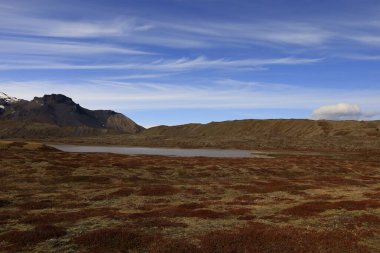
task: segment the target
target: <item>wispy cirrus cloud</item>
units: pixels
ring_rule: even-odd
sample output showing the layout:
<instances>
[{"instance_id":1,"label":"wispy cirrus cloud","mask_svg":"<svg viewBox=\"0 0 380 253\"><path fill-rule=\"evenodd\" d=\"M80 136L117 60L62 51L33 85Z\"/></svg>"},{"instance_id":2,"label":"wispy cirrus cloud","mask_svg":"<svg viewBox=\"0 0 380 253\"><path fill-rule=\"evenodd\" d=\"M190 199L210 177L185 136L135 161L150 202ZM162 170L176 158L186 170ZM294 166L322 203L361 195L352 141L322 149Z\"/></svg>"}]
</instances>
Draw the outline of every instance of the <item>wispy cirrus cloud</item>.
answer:
<instances>
[{"instance_id":1,"label":"wispy cirrus cloud","mask_svg":"<svg viewBox=\"0 0 380 253\"><path fill-rule=\"evenodd\" d=\"M345 54L343 55L338 55L338 57L352 60L367 61L380 61L380 55L376 55L360 54Z\"/></svg>"},{"instance_id":2,"label":"wispy cirrus cloud","mask_svg":"<svg viewBox=\"0 0 380 253\"><path fill-rule=\"evenodd\" d=\"M132 43L176 47L209 47L224 44L252 44L265 42L269 43L303 45L316 45L327 41L333 34L329 31L319 26L304 22L282 22L258 20L242 22L229 22L221 21L211 22L207 19L194 21L190 23L183 20L172 20L159 17L154 17L120 16L116 18L108 19L66 20L37 16L33 12L23 9L11 8L12 4L7 7L0 8L0 34L13 35L68 38L121 38L125 41Z\"/></svg>"},{"instance_id":3,"label":"wispy cirrus cloud","mask_svg":"<svg viewBox=\"0 0 380 253\"><path fill-rule=\"evenodd\" d=\"M363 26L359 26L354 22L347 20L328 21L324 20L287 20L255 18L237 21L211 20L206 18L189 21L181 18L167 18L160 16L145 17L134 13L118 14L112 17L87 17L83 19L66 19L40 15L26 8L18 8L11 4L0 6L0 35L7 36L13 36L14 48L38 48L43 54L50 48L56 48L58 53L66 50L70 52L79 52L81 47L87 53L107 52L125 54L141 54L149 52L153 53L149 47L188 49L238 47L244 47L258 45L269 48L307 48L314 51L320 48L332 51L336 48L332 42L349 45L356 44L364 44L376 47L379 43L380 34L375 27L380 22L376 20L360 21ZM80 44L77 39L93 39L98 41ZM121 43L123 47L112 45L109 41ZM46 40L42 43L34 41L36 37ZM87 49L83 47L94 44Z\"/></svg>"},{"instance_id":4,"label":"wispy cirrus cloud","mask_svg":"<svg viewBox=\"0 0 380 253\"><path fill-rule=\"evenodd\" d=\"M346 34L341 34L341 39L345 39L352 42L373 47L379 47L380 41L380 33L376 30L371 29L366 31L362 31L357 29L353 29L349 31L351 32Z\"/></svg>"},{"instance_id":5,"label":"wispy cirrus cloud","mask_svg":"<svg viewBox=\"0 0 380 253\"><path fill-rule=\"evenodd\" d=\"M319 19L295 19L283 20L279 18L266 19L262 17L242 20L234 20L228 21L224 20L201 18L195 19L190 22L186 19L175 17L168 18L163 16L155 15L147 17L128 10L124 15L119 13L114 16L96 16L86 15L86 18L66 19L48 16L35 11L32 5L27 8L23 8L16 4L7 3L0 6L0 34L18 36L56 37L62 39L100 39L104 40L115 39L128 43L143 45L153 45L162 47L181 48L197 48L222 47L236 45L245 45L284 46L307 47L325 46L334 41L338 41L346 43L357 43L375 46L379 44L380 33L378 31L380 21L371 17L365 17L358 22L338 17L335 21ZM45 7L39 6L39 10Z\"/></svg>"},{"instance_id":6,"label":"wispy cirrus cloud","mask_svg":"<svg viewBox=\"0 0 380 253\"><path fill-rule=\"evenodd\" d=\"M170 74L166 73L164 74L133 74L127 75L111 76L107 76L102 78L101 80L107 81L118 80L130 80L149 79L155 79L167 76Z\"/></svg>"},{"instance_id":7,"label":"wispy cirrus cloud","mask_svg":"<svg viewBox=\"0 0 380 253\"><path fill-rule=\"evenodd\" d=\"M182 34L184 37L186 33L191 38L202 38L207 41L217 41L221 43L233 43L252 44L265 42L279 44L310 45L317 45L326 42L333 34L332 32L312 24L303 22L289 22L259 21L235 22L217 22L201 21L189 23L181 23L170 21L165 22L161 21L150 21L155 24L155 28L166 30L170 33L175 34Z\"/></svg>"},{"instance_id":8,"label":"wispy cirrus cloud","mask_svg":"<svg viewBox=\"0 0 380 253\"><path fill-rule=\"evenodd\" d=\"M91 43L49 40L49 41L30 39L29 40L21 39L16 40L14 39L2 39L0 42L0 53L5 54L9 54L20 55L23 57L26 55L61 55L74 54L78 55L93 54L121 54L144 55L152 55L153 53L117 46L111 44Z\"/></svg>"},{"instance_id":9,"label":"wispy cirrus cloud","mask_svg":"<svg viewBox=\"0 0 380 253\"><path fill-rule=\"evenodd\" d=\"M107 36L108 37L116 37L125 36L134 32L145 31L150 29L150 26L146 24L138 24L135 19L122 17L118 18L98 20L94 19L80 20L72 21L72 20L52 18L37 16L32 12L25 9L11 8L7 9L4 7L0 9L0 28L1 34L47 37L76 38L94 38Z\"/></svg>"},{"instance_id":10,"label":"wispy cirrus cloud","mask_svg":"<svg viewBox=\"0 0 380 253\"><path fill-rule=\"evenodd\" d=\"M25 61L18 61L0 63L0 70L18 70L27 69L31 70L36 69L55 70L53 69L70 70L86 70L109 69L147 70L154 71L170 72L206 69L223 69L227 68L242 69L254 69L260 67L274 65L292 65L318 63L323 59L293 58L295 57L264 59L242 59L236 60L222 59L209 59L205 57L198 57L193 59L183 58L171 60L166 60L162 59L151 62L140 63L142 62L122 63L103 64L95 65L80 65L57 62L33 62L29 64Z\"/></svg>"}]
</instances>

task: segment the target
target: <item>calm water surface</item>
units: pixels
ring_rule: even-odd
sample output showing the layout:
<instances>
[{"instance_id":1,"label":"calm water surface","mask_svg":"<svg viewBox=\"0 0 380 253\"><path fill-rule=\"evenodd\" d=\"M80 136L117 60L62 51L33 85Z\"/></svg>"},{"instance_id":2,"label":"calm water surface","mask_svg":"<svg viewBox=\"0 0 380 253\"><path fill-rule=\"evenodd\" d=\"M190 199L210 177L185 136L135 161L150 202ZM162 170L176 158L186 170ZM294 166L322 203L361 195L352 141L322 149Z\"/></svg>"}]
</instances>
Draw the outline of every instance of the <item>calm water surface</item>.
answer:
<instances>
[{"instance_id":1,"label":"calm water surface","mask_svg":"<svg viewBox=\"0 0 380 253\"><path fill-rule=\"evenodd\" d=\"M244 150L229 150L207 149L191 149L169 148L158 148L136 147L127 147L105 146L91 146L69 145L63 145L49 145L51 146L65 152L81 152L112 153L120 154L139 155L157 155L168 156L191 157L237 157L253 157L252 152Z\"/></svg>"}]
</instances>

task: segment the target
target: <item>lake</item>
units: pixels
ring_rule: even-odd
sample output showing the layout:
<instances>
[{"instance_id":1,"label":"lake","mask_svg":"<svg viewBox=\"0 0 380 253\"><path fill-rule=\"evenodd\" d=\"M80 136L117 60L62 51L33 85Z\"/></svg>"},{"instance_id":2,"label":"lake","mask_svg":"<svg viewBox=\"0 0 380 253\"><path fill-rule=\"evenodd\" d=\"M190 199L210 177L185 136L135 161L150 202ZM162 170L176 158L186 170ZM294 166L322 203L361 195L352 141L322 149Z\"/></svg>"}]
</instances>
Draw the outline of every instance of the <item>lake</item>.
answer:
<instances>
[{"instance_id":1,"label":"lake","mask_svg":"<svg viewBox=\"0 0 380 253\"><path fill-rule=\"evenodd\" d=\"M72 145L68 145L58 144L56 145L50 145L50 146L62 151L67 152L92 153L114 153L118 154L139 155L156 155L167 156L190 157L224 157L235 158L254 157L254 155L251 151L243 150L230 150L208 149L192 149L170 148L158 148L136 147L127 147L105 146L92 146Z\"/></svg>"}]
</instances>

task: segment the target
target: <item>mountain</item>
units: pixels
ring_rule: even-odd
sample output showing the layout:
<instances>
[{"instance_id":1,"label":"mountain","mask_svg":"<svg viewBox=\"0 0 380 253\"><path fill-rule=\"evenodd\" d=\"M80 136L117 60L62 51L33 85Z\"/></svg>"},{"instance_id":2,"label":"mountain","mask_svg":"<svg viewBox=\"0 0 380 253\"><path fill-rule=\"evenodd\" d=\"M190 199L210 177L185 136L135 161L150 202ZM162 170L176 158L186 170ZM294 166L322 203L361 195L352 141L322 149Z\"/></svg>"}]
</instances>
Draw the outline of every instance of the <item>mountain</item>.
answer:
<instances>
[{"instance_id":1,"label":"mountain","mask_svg":"<svg viewBox=\"0 0 380 253\"><path fill-rule=\"evenodd\" d=\"M20 101L20 100L14 97L11 97L6 94L2 92L0 92L0 110L4 110L6 105L7 106L8 106L12 104Z\"/></svg>"},{"instance_id":2,"label":"mountain","mask_svg":"<svg viewBox=\"0 0 380 253\"><path fill-rule=\"evenodd\" d=\"M0 92L0 121L4 127L0 127L4 136L8 135L18 137L28 137L29 135L36 136L41 136L42 133L37 133L39 128L41 132L47 131L54 128L59 136L64 136L66 131L68 136L84 135L88 135L102 133L128 133L135 134L145 129L124 115L110 110L91 110L84 108L65 95L57 94L46 95L42 97L35 97L32 101L20 100L12 97ZM35 130L29 133L31 128Z\"/></svg>"}]
</instances>

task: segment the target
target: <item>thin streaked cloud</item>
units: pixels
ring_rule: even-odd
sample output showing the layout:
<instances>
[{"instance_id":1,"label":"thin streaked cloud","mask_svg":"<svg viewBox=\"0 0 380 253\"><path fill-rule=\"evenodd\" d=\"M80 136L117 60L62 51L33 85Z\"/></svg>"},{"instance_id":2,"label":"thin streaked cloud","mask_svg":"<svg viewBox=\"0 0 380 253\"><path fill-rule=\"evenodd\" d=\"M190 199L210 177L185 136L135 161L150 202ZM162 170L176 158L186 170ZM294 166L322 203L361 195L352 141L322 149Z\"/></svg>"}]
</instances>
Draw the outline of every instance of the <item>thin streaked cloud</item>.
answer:
<instances>
[{"instance_id":1,"label":"thin streaked cloud","mask_svg":"<svg viewBox=\"0 0 380 253\"><path fill-rule=\"evenodd\" d=\"M85 65L68 64L56 62L37 63L29 64L24 61L0 64L0 70L31 70L35 69L48 70L86 70L109 69L126 69L158 71L169 72L174 71L183 71L205 69L244 68L254 69L261 66L280 65L289 65L308 64L320 62L323 59L292 58L294 57L287 58L263 59L242 59L238 60L218 59L208 59L204 57L198 57L193 59L183 58L172 60L164 60L162 59L151 62L143 63L125 63L119 64Z\"/></svg>"},{"instance_id":2,"label":"thin streaked cloud","mask_svg":"<svg viewBox=\"0 0 380 253\"><path fill-rule=\"evenodd\" d=\"M4 39L0 41L0 53L7 54L12 54L19 55L23 56L32 54L35 55L56 55L77 54L81 55L88 54L121 54L144 55L150 55L154 53L137 50L130 48L125 48L109 44L76 42L56 41L27 40Z\"/></svg>"}]
</instances>

